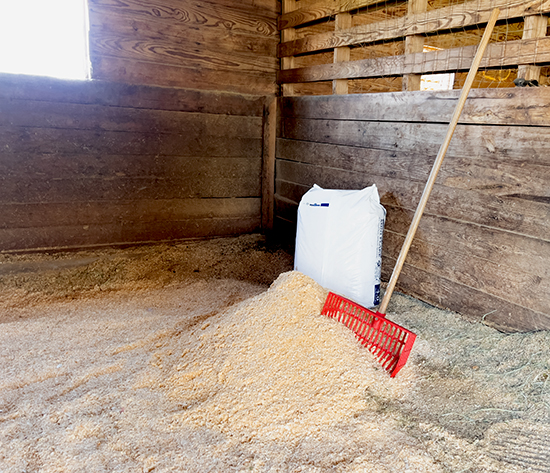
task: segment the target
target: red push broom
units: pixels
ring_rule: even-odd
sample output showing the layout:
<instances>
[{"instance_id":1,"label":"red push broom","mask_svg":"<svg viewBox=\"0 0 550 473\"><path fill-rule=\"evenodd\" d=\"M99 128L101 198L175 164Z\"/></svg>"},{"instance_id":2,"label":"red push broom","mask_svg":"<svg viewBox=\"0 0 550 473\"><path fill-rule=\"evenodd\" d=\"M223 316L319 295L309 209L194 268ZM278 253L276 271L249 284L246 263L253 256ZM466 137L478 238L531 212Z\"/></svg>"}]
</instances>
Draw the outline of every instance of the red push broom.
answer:
<instances>
[{"instance_id":1,"label":"red push broom","mask_svg":"<svg viewBox=\"0 0 550 473\"><path fill-rule=\"evenodd\" d=\"M329 293L321 314L337 319L353 331L362 344L371 351L393 378L405 364L411 351L416 335L410 331L386 319L386 311L397 281L436 179L473 82L500 11L497 7L493 10L463 87L457 104L446 133L445 139L439 150L399 255L382 301L376 313L340 296L333 293Z\"/></svg>"}]
</instances>

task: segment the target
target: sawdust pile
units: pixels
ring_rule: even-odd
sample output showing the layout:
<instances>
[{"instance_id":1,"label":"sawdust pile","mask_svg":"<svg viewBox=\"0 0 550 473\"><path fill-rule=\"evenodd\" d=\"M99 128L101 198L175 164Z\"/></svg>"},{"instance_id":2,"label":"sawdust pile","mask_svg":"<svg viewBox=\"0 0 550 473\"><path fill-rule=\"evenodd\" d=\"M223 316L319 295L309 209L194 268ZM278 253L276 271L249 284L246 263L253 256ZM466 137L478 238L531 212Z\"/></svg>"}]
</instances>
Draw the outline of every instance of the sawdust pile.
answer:
<instances>
[{"instance_id":1,"label":"sawdust pile","mask_svg":"<svg viewBox=\"0 0 550 473\"><path fill-rule=\"evenodd\" d=\"M347 422L365 410L368 404L364 393L368 388L374 395L389 395L397 399L406 383L406 375L397 383L389 383L385 372L374 363L370 354L359 345L351 332L336 321L319 315L327 293L311 279L297 272L282 274L268 291L196 327L184 341L184 346L169 357L158 357L161 380L158 385L166 390L169 396L185 409L175 417L176 425L194 425L216 430L245 440L255 438L294 445L305 438L323 437L329 428L341 422Z\"/></svg>"},{"instance_id":2,"label":"sawdust pile","mask_svg":"<svg viewBox=\"0 0 550 473\"><path fill-rule=\"evenodd\" d=\"M266 248L258 237L249 236L190 244L188 248L169 246L48 257L18 257L9 261L0 296L11 303L0 307L0 472L169 471L204 472L456 472L548 472L550 463L550 333L504 334L396 293L392 298L387 317L417 333L418 339L408 364L395 379L390 379L343 325L318 315L327 291L297 272L284 272L268 290L265 280L276 279L276 268L289 267L289 258L279 251ZM80 275L81 293L62 288L68 274ZM109 277L95 290L96 275L84 284L86 268ZM27 264L43 267L39 273L25 272ZM23 294L27 303L17 303L14 294ZM175 266L177 270L173 279L166 274ZM114 260L119 271L111 270Z\"/></svg>"}]
</instances>

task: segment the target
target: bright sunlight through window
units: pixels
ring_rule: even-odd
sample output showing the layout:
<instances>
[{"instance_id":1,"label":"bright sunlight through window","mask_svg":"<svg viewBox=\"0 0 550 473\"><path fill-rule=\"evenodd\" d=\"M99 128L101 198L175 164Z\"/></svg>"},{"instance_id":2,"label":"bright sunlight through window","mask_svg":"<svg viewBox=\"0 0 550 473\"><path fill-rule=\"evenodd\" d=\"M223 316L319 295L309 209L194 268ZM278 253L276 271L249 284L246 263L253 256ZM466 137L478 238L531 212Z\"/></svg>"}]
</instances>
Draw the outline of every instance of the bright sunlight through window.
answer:
<instances>
[{"instance_id":1,"label":"bright sunlight through window","mask_svg":"<svg viewBox=\"0 0 550 473\"><path fill-rule=\"evenodd\" d=\"M0 72L49 76L71 79L89 79L88 32L88 21L87 0L0 0Z\"/></svg>"},{"instance_id":2,"label":"bright sunlight through window","mask_svg":"<svg viewBox=\"0 0 550 473\"><path fill-rule=\"evenodd\" d=\"M452 90L454 85L455 75L454 73L450 73L446 74L429 74L421 76L421 83L420 90L427 91ZM423 49L424 52L440 50L442 49L425 45Z\"/></svg>"}]
</instances>

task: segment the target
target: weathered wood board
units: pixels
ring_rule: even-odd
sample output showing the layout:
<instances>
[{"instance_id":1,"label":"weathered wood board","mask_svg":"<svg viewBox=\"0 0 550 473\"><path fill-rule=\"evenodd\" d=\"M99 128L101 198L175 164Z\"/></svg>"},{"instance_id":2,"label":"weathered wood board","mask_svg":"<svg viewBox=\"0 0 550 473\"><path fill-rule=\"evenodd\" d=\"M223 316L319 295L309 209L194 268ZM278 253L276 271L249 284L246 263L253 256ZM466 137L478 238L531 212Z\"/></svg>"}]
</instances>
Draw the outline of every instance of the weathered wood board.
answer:
<instances>
[{"instance_id":1,"label":"weathered wood board","mask_svg":"<svg viewBox=\"0 0 550 473\"><path fill-rule=\"evenodd\" d=\"M1 74L0 100L15 101L20 100L37 102L49 102L86 105L99 105L140 109L188 112L261 117L265 100L262 96L237 94L218 91L214 96L212 91L202 90L136 85L96 80L86 82L84 86L81 81L61 81L54 78L8 74Z\"/></svg>"},{"instance_id":2,"label":"weathered wood board","mask_svg":"<svg viewBox=\"0 0 550 473\"><path fill-rule=\"evenodd\" d=\"M370 121L448 123L452 115L460 90L444 91L433 94L424 92L394 93L346 96L335 98L327 96L311 98L304 100L297 98L288 98L281 102L281 114L285 117L333 120L364 120L367 116ZM465 124L547 126L550 113L550 88L540 88L535 91L528 88L508 88L504 89L472 89L458 122Z\"/></svg>"},{"instance_id":3,"label":"weathered wood board","mask_svg":"<svg viewBox=\"0 0 550 473\"><path fill-rule=\"evenodd\" d=\"M397 288L430 303L452 309L505 331L550 329L550 166L548 160L550 136L550 115L547 89L473 90L452 141ZM388 214L384 238L383 277L389 277L444 133L458 93L450 91L315 97L288 97L281 100L281 128L277 146L275 221L277 228L292 240L298 201L314 183L323 187L358 189L375 183Z\"/></svg>"}]
</instances>

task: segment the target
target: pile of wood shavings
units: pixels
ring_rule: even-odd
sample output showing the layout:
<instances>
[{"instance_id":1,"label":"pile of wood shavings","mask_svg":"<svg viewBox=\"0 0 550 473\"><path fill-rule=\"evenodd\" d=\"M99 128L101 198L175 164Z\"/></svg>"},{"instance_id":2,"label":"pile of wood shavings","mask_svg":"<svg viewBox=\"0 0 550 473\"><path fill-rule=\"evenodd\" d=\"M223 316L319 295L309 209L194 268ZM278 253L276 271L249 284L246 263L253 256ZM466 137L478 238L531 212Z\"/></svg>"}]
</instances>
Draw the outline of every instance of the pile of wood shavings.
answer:
<instances>
[{"instance_id":1,"label":"pile of wood shavings","mask_svg":"<svg viewBox=\"0 0 550 473\"><path fill-rule=\"evenodd\" d=\"M406 373L396 382L389 382L387 373L377 365L371 354L360 346L351 332L341 324L320 314L327 292L311 279L297 271L282 274L268 291L197 327L181 351L157 362L162 364L160 383L169 396L181 403L183 410L174 419L174 427L191 424L214 429L243 438L258 438L288 442L295 442L337 423L347 421L368 408L367 389L376 395L397 397L410 382Z\"/></svg>"}]
</instances>

